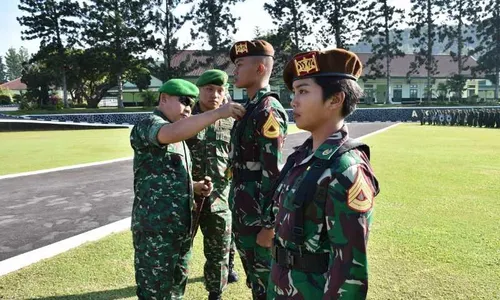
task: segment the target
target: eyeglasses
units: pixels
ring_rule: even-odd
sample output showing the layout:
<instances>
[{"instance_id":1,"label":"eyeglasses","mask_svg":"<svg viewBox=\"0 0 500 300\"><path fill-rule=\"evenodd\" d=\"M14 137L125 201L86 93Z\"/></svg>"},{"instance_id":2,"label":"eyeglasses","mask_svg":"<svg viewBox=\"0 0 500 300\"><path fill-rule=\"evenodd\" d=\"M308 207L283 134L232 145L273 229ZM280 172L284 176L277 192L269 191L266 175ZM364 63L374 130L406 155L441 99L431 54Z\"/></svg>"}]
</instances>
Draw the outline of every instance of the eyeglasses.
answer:
<instances>
[{"instance_id":1,"label":"eyeglasses","mask_svg":"<svg viewBox=\"0 0 500 300\"><path fill-rule=\"evenodd\" d=\"M195 102L193 99L187 96L179 96L178 99L178 101L182 104L186 106L190 106L192 108L194 106Z\"/></svg>"}]
</instances>

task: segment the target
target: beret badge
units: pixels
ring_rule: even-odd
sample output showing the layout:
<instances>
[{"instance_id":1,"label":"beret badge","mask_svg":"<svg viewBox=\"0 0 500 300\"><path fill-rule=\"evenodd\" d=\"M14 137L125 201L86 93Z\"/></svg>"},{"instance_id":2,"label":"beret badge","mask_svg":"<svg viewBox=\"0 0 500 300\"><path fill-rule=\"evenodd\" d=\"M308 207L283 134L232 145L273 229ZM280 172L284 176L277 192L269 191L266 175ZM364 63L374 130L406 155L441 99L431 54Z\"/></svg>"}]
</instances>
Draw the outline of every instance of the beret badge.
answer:
<instances>
[{"instance_id":1,"label":"beret badge","mask_svg":"<svg viewBox=\"0 0 500 300\"><path fill-rule=\"evenodd\" d=\"M235 53L236 55L246 53L248 53L248 47L246 42L241 42L243 43L237 43L235 46Z\"/></svg>"},{"instance_id":2,"label":"beret badge","mask_svg":"<svg viewBox=\"0 0 500 300\"><path fill-rule=\"evenodd\" d=\"M316 57L316 53L307 53L307 54L300 56L298 56L294 58L295 70L298 77L307 75L319 72L320 71Z\"/></svg>"}]
</instances>

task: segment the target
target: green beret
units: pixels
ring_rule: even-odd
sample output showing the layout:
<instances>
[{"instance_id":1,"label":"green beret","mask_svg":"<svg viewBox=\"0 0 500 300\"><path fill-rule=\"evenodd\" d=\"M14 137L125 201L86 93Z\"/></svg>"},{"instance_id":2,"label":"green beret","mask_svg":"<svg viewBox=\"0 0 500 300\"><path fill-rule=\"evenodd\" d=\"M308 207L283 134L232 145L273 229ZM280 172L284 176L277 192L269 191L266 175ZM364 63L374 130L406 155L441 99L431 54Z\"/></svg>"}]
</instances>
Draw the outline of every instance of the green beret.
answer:
<instances>
[{"instance_id":1,"label":"green beret","mask_svg":"<svg viewBox=\"0 0 500 300\"><path fill-rule=\"evenodd\" d=\"M190 97L195 98L199 95L199 90L197 86L190 82L182 79L170 79L162 85L159 89L159 93L164 93L168 94L172 96L186 96Z\"/></svg>"},{"instance_id":2,"label":"green beret","mask_svg":"<svg viewBox=\"0 0 500 300\"><path fill-rule=\"evenodd\" d=\"M219 86L225 86L227 85L228 77L227 73L221 70L215 69L211 69L213 70L208 70L203 73L198 79L196 83L197 86L200 87L210 84L213 84Z\"/></svg>"}]
</instances>

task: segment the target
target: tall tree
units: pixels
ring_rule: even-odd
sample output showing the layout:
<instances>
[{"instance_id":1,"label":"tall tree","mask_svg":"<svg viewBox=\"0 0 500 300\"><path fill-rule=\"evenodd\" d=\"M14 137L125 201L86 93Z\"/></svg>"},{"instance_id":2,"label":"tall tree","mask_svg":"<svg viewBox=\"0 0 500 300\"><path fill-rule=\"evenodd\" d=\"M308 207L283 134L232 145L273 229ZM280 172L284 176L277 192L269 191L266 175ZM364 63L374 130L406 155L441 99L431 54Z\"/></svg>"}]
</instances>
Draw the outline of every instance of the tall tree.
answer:
<instances>
[{"instance_id":1,"label":"tall tree","mask_svg":"<svg viewBox=\"0 0 500 300\"><path fill-rule=\"evenodd\" d=\"M374 1L365 1L363 9L366 14L360 24L363 33L362 40L371 45L372 51L372 55L367 62L369 69L368 77L377 78L385 77L387 86L385 103L392 103L390 90L391 84L391 79L390 68L392 60L396 57L402 57L405 53L401 50L402 44L402 31L401 27L403 10L397 9L393 6L389 5L387 0L376 0Z\"/></svg>"},{"instance_id":2,"label":"tall tree","mask_svg":"<svg viewBox=\"0 0 500 300\"><path fill-rule=\"evenodd\" d=\"M500 0L488 0L486 3L487 10L484 11L483 15L483 19L478 25L477 32L480 42L476 50L480 55L478 61L478 66L474 71L482 73L491 79L495 85L495 91L494 96L497 101L499 98L499 90L500 58Z\"/></svg>"},{"instance_id":3,"label":"tall tree","mask_svg":"<svg viewBox=\"0 0 500 300\"><path fill-rule=\"evenodd\" d=\"M433 76L438 74L437 65L437 61L433 54L433 47L437 39L438 30L435 21L440 17L440 10L443 4L441 0L411 0L412 8L411 6L410 16L411 20L408 24L413 27L410 33L410 37L418 41L413 45L417 49L415 55L415 61L410 64L410 70L408 73L408 77L412 74L417 73L421 66L425 66L425 70L427 71L427 87L426 92L428 101L432 100L432 90Z\"/></svg>"},{"instance_id":4,"label":"tall tree","mask_svg":"<svg viewBox=\"0 0 500 300\"><path fill-rule=\"evenodd\" d=\"M243 0L201 0L196 3L196 8L193 13L192 20L194 26L191 30L191 35L194 40L199 39L203 39L203 46L208 46L210 50L200 52L207 56L207 60L201 64L221 69L225 69L229 63L226 59L218 59L221 57L227 57L228 52L233 43L231 38L231 34L235 34L237 30L235 24L238 19L231 14L230 8L236 3Z\"/></svg>"},{"instance_id":5,"label":"tall tree","mask_svg":"<svg viewBox=\"0 0 500 300\"><path fill-rule=\"evenodd\" d=\"M474 43L473 35L475 35L475 28L477 24L479 15L481 8L478 2L474 1L460 0L449 0L444 2L444 6L446 9L448 23L441 26L441 31L439 36L441 42L446 40L444 51L450 50L450 54L454 62L457 63L457 71L450 82L454 83L452 89L459 100L461 98L467 78L462 74L471 68L464 65L468 59L473 53L473 49L468 46Z\"/></svg>"},{"instance_id":6,"label":"tall tree","mask_svg":"<svg viewBox=\"0 0 500 300\"><path fill-rule=\"evenodd\" d=\"M3 62L3 58L4 57L0 56L0 83L3 83L7 81L7 76L5 64Z\"/></svg>"},{"instance_id":7,"label":"tall tree","mask_svg":"<svg viewBox=\"0 0 500 300\"><path fill-rule=\"evenodd\" d=\"M152 31L149 26L152 21L153 14L152 9L154 2L147 0L90 0L83 4L86 18L84 25L84 31L83 38L88 45L96 46L100 49L107 51L111 56L111 73L115 76L118 87L118 106L123 108L123 75L133 66L135 57L145 54L147 50L155 48L155 39Z\"/></svg>"},{"instance_id":8,"label":"tall tree","mask_svg":"<svg viewBox=\"0 0 500 300\"><path fill-rule=\"evenodd\" d=\"M179 6L184 0L156 0L154 16L156 32L161 33L162 38L157 45L157 50L162 53L163 62L156 63L151 66L150 67L152 74L161 80L166 81L171 78L183 76L195 67L190 56L183 61L174 65L173 61L175 56L180 52L188 48L191 44L180 45L178 36L177 35L179 31L185 24L192 12L192 10L182 16L176 16L174 13L175 8Z\"/></svg>"},{"instance_id":9,"label":"tall tree","mask_svg":"<svg viewBox=\"0 0 500 300\"><path fill-rule=\"evenodd\" d=\"M17 78L21 77L23 69L23 63L27 62L26 56L28 56L26 52L26 48L21 47L19 52L15 49L11 47L5 55L5 62L7 69L7 80L13 80Z\"/></svg>"},{"instance_id":10,"label":"tall tree","mask_svg":"<svg viewBox=\"0 0 500 300\"><path fill-rule=\"evenodd\" d=\"M26 40L41 39L41 46L56 49L60 60L59 68L62 79L63 95L64 107L68 106L67 98L66 65L65 49L74 45L77 41L77 35L79 28L79 18L81 14L79 2L70 0L47 0L43 1L37 0L20 0L19 9L27 14L17 18L21 26L27 27L27 30L22 31L22 39Z\"/></svg>"},{"instance_id":11,"label":"tall tree","mask_svg":"<svg viewBox=\"0 0 500 300\"><path fill-rule=\"evenodd\" d=\"M317 40L321 43L323 47L331 47L332 44L335 44L337 48L349 49L349 45L356 41L359 36L358 29L360 18L359 10L358 9L359 1L353 0L304 0L313 10L312 12L314 16L313 23L316 24L324 24L316 36Z\"/></svg>"},{"instance_id":12,"label":"tall tree","mask_svg":"<svg viewBox=\"0 0 500 300\"><path fill-rule=\"evenodd\" d=\"M311 34L311 25L312 21L310 16L307 12L306 7L302 0L277 0L272 3L265 3L264 8L270 15L273 19L273 24L278 26L278 34L284 36L290 36L292 43L292 51L296 53L305 49L308 47L304 39Z\"/></svg>"},{"instance_id":13,"label":"tall tree","mask_svg":"<svg viewBox=\"0 0 500 300\"><path fill-rule=\"evenodd\" d=\"M28 50L28 49L22 46L21 46L18 51L18 57L21 64L26 63L29 61L30 57Z\"/></svg>"}]
</instances>

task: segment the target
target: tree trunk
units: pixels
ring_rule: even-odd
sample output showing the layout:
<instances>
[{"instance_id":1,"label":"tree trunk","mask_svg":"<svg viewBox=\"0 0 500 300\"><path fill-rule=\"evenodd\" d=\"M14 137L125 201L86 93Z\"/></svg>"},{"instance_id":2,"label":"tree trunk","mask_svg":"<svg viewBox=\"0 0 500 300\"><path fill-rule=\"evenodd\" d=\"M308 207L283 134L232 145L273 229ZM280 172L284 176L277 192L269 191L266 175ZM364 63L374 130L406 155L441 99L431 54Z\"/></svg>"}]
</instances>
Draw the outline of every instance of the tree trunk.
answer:
<instances>
[{"instance_id":1,"label":"tree trunk","mask_svg":"<svg viewBox=\"0 0 500 300\"><path fill-rule=\"evenodd\" d=\"M391 77L390 73L391 55L390 44L390 40L389 21L390 23L388 12L389 9L387 5L387 1L384 1L383 5L385 21L385 34L386 68L386 80L387 86L386 95L386 99L385 103L388 104L392 104L391 94L390 77Z\"/></svg>"},{"instance_id":2,"label":"tree trunk","mask_svg":"<svg viewBox=\"0 0 500 300\"><path fill-rule=\"evenodd\" d=\"M123 98L123 90L122 75L120 72L117 76L118 86L118 93L117 98L118 108L122 108L124 107Z\"/></svg>"},{"instance_id":3,"label":"tree trunk","mask_svg":"<svg viewBox=\"0 0 500 300\"><path fill-rule=\"evenodd\" d=\"M62 74L62 78L63 94L63 98L64 108L68 108L68 98L67 85L66 72L65 67L63 67Z\"/></svg>"},{"instance_id":4,"label":"tree trunk","mask_svg":"<svg viewBox=\"0 0 500 300\"><path fill-rule=\"evenodd\" d=\"M432 36L432 7L431 0L427 0L427 40L428 38L427 45L428 46L427 53L427 58L426 62L427 72L427 101L431 101L432 97L431 92L431 79L432 61L433 63L432 56L433 41Z\"/></svg>"},{"instance_id":5,"label":"tree trunk","mask_svg":"<svg viewBox=\"0 0 500 300\"><path fill-rule=\"evenodd\" d=\"M386 104L393 104L393 102L391 98L390 87L391 81L390 76L391 78L390 71L390 57L387 57L387 64L386 77L387 87Z\"/></svg>"},{"instance_id":6,"label":"tree trunk","mask_svg":"<svg viewBox=\"0 0 500 300\"><path fill-rule=\"evenodd\" d=\"M337 2L335 2L334 7L335 5L334 18L334 26L336 46L338 48L345 48L345 46L343 44L340 31L341 31L341 26L339 18L340 13L339 11Z\"/></svg>"},{"instance_id":7,"label":"tree trunk","mask_svg":"<svg viewBox=\"0 0 500 300\"><path fill-rule=\"evenodd\" d=\"M500 1L496 0L495 11L495 20L493 20L493 25L495 29L495 46L494 50L495 54L495 88L495 94L494 96L496 101L498 101L499 88L500 78L499 74L500 70L499 62L500 58L500 31L499 27L500 19Z\"/></svg>"},{"instance_id":8,"label":"tree trunk","mask_svg":"<svg viewBox=\"0 0 500 300\"><path fill-rule=\"evenodd\" d=\"M100 101L100 99L96 98L89 98L91 99L87 99L87 108L98 108L98 105Z\"/></svg>"},{"instance_id":9,"label":"tree trunk","mask_svg":"<svg viewBox=\"0 0 500 300\"><path fill-rule=\"evenodd\" d=\"M462 80L462 74L463 64L462 60L463 44L463 39L462 35L463 35L462 29L463 25L462 17L463 3L461 0L459 6L459 22L457 30L458 40L457 42L458 46L457 56L458 60L458 70L459 80ZM456 93L459 99L459 102L462 98L463 85L462 87L462 85L458 85L456 91Z\"/></svg>"},{"instance_id":10,"label":"tree trunk","mask_svg":"<svg viewBox=\"0 0 500 300\"><path fill-rule=\"evenodd\" d=\"M499 73L500 71L498 65L495 68L495 77L494 77L496 82L495 83L495 91L494 97L498 102L499 85L500 78Z\"/></svg>"}]
</instances>

